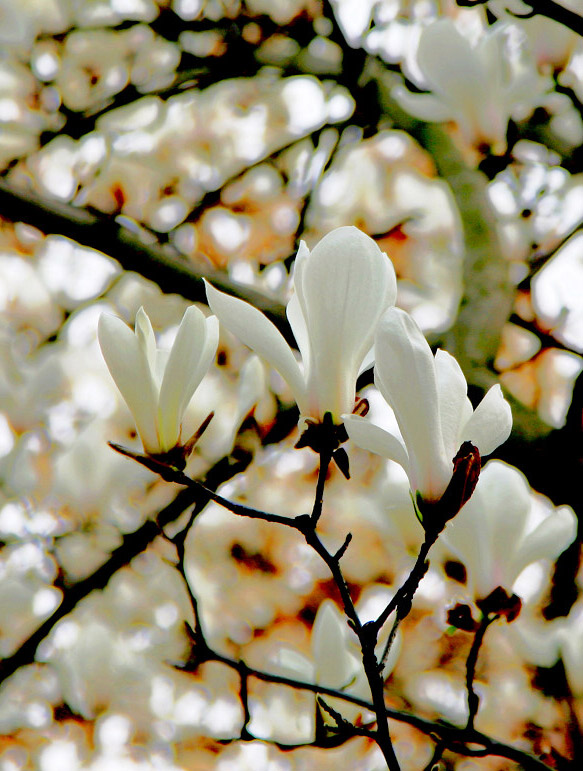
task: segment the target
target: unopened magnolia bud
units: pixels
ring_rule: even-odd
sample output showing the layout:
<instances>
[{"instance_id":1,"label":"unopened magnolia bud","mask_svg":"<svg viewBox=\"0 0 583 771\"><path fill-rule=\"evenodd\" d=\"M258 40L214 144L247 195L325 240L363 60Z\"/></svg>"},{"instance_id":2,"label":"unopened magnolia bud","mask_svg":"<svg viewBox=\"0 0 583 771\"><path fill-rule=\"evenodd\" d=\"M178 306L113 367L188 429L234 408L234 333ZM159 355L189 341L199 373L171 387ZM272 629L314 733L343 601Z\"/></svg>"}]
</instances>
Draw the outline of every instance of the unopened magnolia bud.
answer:
<instances>
[{"instance_id":1,"label":"unopened magnolia bud","mask_svg":"<svg viewBox=\"0 0 583 771\"><path fill-rule=\"evenodd\" d=\"M417 498L417 505L422 517L422 523L425 529L438 533L442 530L446 523L456 515L472 495L477 484L481 468L481 459L479 451L471 442L465 441L461 446L453 461L454 468L451 480L441 498L437 501L425 501L418 493Z\"/></svg>"}]
</instances>

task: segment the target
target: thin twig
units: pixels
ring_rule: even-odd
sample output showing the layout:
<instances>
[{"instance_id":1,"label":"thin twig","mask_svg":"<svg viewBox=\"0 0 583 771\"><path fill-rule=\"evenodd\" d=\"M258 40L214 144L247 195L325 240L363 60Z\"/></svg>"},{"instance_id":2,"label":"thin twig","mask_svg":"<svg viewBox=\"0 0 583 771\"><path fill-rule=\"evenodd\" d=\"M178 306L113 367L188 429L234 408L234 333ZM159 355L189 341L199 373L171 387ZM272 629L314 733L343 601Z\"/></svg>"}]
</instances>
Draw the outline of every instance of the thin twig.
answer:
<instances>
[{"instance_id":1,"label":"thin twig","mask_svg":"<svg viewBox=\"0 0 583 771\"><path fill-rule=\"evenodd\" d=\"M62 601L58 608L24 641L14 653L0 661L0 684L22 667L33 662L39 645L50 633L58 622L74 610L77 605L92 592L104 588L116 572L128 564L151 544L162 532L161 526L176 520L183 511L195 502L196 497L191 490L180 491L172 503L160 512L156 520L148 520L134 532L124 535L122 545L112 552L110 558L89 576L72 585L64 587Z\"/></svg>"},{"instance_id":2,"label":"thin twig","mask_svg":"<svg viewBox=\"0 0 583 771\"><path fill-rule=\"evenodd\" d=\"M33 662L39 645L50 633L59 621L73 611L78 604L93 591L105 588L114 574L129 563L142 552L162 533L165 526L174 521L190 506L196 503L195 512L202 510L208 502L207 494L213 491L207 487L203 487L204 495L198 487L196 492L190 489L180 491L173 501L158 513L155 519L149 519L135 531L123 536L122 545L113 550L109 559L89 576L74 584L63 587L63 598L59 606L18 648L14 653L0 661L0 684L20 668ZM215 487L229 479L245 467L246 462L232 463L230 459L224 458L208 471L206 478L207 484Z\"/></svg>"},{"instance_id":3,"label":"thin twig","mask_svg":"<svg viewBox=\"0 0 583 771\"><path fill-rule=\"evenodd\" d=\"M249 671L246 665L242 661L242 665L239 669L240 683L239 696L244 712L242 725L240 735L240 740L248 740L254 738L249 732L248 727L251 718L248 700L248 681Z\"/></svg>"},{"instance_id":4,"label":"thin twig","mask_svg":"<svg viewBox=\"0 0 583 771\"><path fill-rule=\"evenodd\" d=\"M385 608L373 623L378 633L393 611L398 610L398 616L400 620L406 617L410 609L413 596L426 572L428 567L426 561L427 555L431 547L435 542L437 535L427 530L424 542L421 547L414 566L407 579L399 589Z\"/></svg>"},{"instance_id":5,"label":"thin twig","mask_svg":"<svg viewBox=\"0 0 583 771\"><path fill-rule=\"evenodd\" d=\"M423 771L433 771L433 770L442 757L445 747L444 743L442 741L438 741L435 746L433 754L431 759Z\"/></svg>"},{"instance_id":6,"label":"thin twig","mask_svg":"<svg viewBox=\"0 0 583 771\"><path fill-rule=\"evenodd\" d=\"M117 445L111 445L119 452L134 459L162 476L166 481L174 482L202 492L207 500L212 500L237 515L261 520L290 527L302 533L308 545L312 547L329 568L341 597L345 613L352 628L358 636L362 651L364 671L367 677L373 698L373 706L377 719L377 729L375 739L385 758L390 771L400 771L400 767L391 741L384 699L384 682L376 659L375 648L377 636L376 630L369 625L362 625L355 608L351 595L339 564L339 558L329 552L320 539L316 531L317 519L312 515L301 515L294 517L281 516L229 501L195 480L191 479L178 469L146 456L136 455ZM325 472L320 472L319 476L314 511L321 510L325 477ZM327 460L329 465L331 457L331 453Z\"/></svg>"},{"instance_id":7,"label":"thin twig","mask_svg":"<svg viewBox=\"0 0 583 771\"><path fill-rule=\"evenodd\" d=\"M310 515L282 517L231 502L210 490L200 483L190 479L179 470L159 463L163 478L196 489L235 514L286 525L302 533L308 545L312 547L329 568L340 594L346 616L359 639L363 655L363 665L372 694L372 703L320 685L274 675L250 668L246 663L230 659L210 650L205 642L192 661L182 667L187 670L205 661L217 661L239 671L241 666L245 666L247 675L269 682L281 684L343 699L374 712L377 720L377 729L372 736L383 753L390 771L400 771L388 728L388 718L407 723L427 734L439 736L446 748L450 747L460 754L470 756L495 755L519 762L526 771L550 771L549 767L537 758L522 751L491 739L468 725L462 728L428 720L387 708L384 702L384 684L375 649L381 619L388 616L402 601L401 614L409 607L413 594L426 570L425 557L438 535L428 532L412 573L378 619L363 625L360 621L336 555L330 554L317 534Z\"/></svg>"},{"instance_id":8,"label":"thin twig","mask_svg":"<svg viewBox=\"0 0 583 771\"><path fill-rule=\"evenodd\" d=\"M496 616L490 616L486 615L482 619L476 631L466 663L466 680L468 707L469 712L466 726L468 730L474 730L474 723L479 707L479 697L473 687L478 656L486 632L491 623L496 620Z\"/></svg>"},{"instance_id":9,"label":"thin twig","mask_svg":"<svg viewBox=\"0 0 583 771\"><path fill-rule=\"evenodd\" d=\"M323 502L324 488L329 467L332 458L332 454L328 452L320 452L320 461L316 491L314 504L311 516L313 526L316 527L322 512Z\"/></svg>"},{"instance_id":10,"label":"thin twig","mask_svg":"<svg viewBox=\"0 0 583 771\"><path fill-rule=\"evenodd\" d=\"M443 721L432 721L407 712L389 708L385 710L388 718L410 725L428 736L437 736L443 743L445 748L452 747L460 754L471 757L487 754L516 761L524 771L553 771L550 767L534 756L524 751L494 740L475 730L454 726ZM239 672L241 665L245 666L248 677L253 677L265 682L277 685L284 685L296 689L309 691L313 693L340 699L369 711L375 711L371 702L344 692L318 684L269 673L254 668L239 660L234 660L208 649L204 661L215 661ZM369 738L376 738L371 733ZM189 670L188 666L180 668Z\"/></svg>"}]
</instances>

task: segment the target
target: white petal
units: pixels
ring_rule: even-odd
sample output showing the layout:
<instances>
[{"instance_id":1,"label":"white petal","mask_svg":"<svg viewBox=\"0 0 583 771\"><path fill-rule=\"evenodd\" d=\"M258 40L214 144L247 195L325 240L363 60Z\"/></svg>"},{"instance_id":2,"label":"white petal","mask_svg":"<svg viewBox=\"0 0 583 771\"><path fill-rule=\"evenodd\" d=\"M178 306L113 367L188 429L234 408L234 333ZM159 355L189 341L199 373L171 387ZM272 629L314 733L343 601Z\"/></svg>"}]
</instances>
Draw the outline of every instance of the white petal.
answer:
<instances>
[{"instance_id":1,"label":"white petal","mask_svg":"<svg viewBox=\"0 0 583 771\"><path fill-rule=\"evenodd\" d=\"M428 93L416 93L410 91L405 87L401 85L397 85L392 89L391 94L403 109L411 115L428 122L445 122L451 120L453 116L451 108L437 97Z\"/></svg>"},{"instance_id":2,"label":"white petal","mask_svg":"<svg viewBox=\"0 0 583 771\"><path fill-rule=\"evenodd\" d=\"M409 473L413 491L419 491L428 501L440 498L452 476L453 464L446 455L442 439L434 359L429 346L417 324L406 312L392 307L385 314L379 324L375 344L375 383L394 411L409 455Z\"/></svg>"},{"instance_id":3,"label":"white petal","mask_svg":"<svg viewBox=\"0 0 583 771\"><path fill-rule=\"evenodd\" d=\"M247 303L217 290L205 281L209 305L223 325L256 353L266 359L281 375L290 387L302 413L306 414L307 404L305 383L298 364L291 349L273 323L254 307Z\"/></svg>"},{"instance_id":4,"label":"white petal","mask_svg":"<svg viewBox=\"0 0 583 771\"><path fill-rule=\"evenodd\" d=\"M496 384L490 388L462 430L463 440L470 441L479 449L481 455L485 456L489 454L509 437L512 427L512 415L510 406L503 396L500 385Z\"/></svg>"},{"instance_id":5,"label":"white petal","mask_svg":"<svg viewBox=\"0 0 583 771\"><path fill-rule=\"evenodd\" d=\"M462 442L460 440L461 430L473 412L471 404L467 396L467 385L465 377L456 359L444 350L438 350L435 355L435 369L438 394L441 429L446 456L452 460L457 453Z\"/></svg>"},{"instance_id":6,"label":"white petal","mask_svg":"<svg viewBox=\"0 0 583 771\"><path fill-rule=\"evenodd\" d=\"M473 588L477 597L485 597L499 585L510 591L517 574L510 566L517 545L521 539L531 506L530 489L525 477L515 468L497 460L491 460L483 468L474 494L457 515L447 526L443 535L444 541L450 546L467 568L469 586Z\"/></svg>"},{"instance_id":7,"label":"white petal","mask_svg":"<svg viewBox=\"0 0 583 771\"><path fill-rule=\"evenodd\" d=\"M524 567L540 559L547 559L553 561L573 542L577 533L577 519L572 509L566 505L553 510L532 532L528 534L518 549L513 562L514 572L518 575Z\"/></svg>"},{"instance_id":8,"label":"white petal","mask_svg":"<svg viewBox=\"0 0 583 771\"><path fill-rule=\"evenodd\" d=\"M144 349L135 335L121 319L107 314L101 314L98 326L98 336L101 349L108 368L118 388L132 413L146 452L157 452L159 448L156 427L157 389L154 383Z\"/></svg>"},{"instance_id":9,"label":"white petal","mask_svg":"<svg viewBox=\"0 0 583 771\"><path fill-rule=\"evenodd\" d=\"M142 305L136 313L135 322L135 335L146 356L152 375L158 387L161 380L159 376L163 370L160 368L157 353L156 341L151 322Z\"/></svg>"},{"instance_id":10,"label":"white petal","mask_svg":"<svg viewBox=\"0 0 583 771\"><path fill-rule=\"evenodd\" d=\"M295 296L299 303L304 320L307 316L306 303L303 288L303 277L307 262L310 256L310 252L304 240L301 240L294 262L293 271L293 279Z\"/></svg>"},{"instance_id":11,"label":"white petal","mask_svg":"<svg viewBox=\"0 0 583 771\"><path fill-rule=\"evenodd\" d=\"M407 452L400 439L378 426L373 424L361 416L344 414L342 416L343 422L350 439L359 447L397 462L408 472L409 462Z\"/></svg>"},{"instance_id":12,"label":"white petal","mask_svg":"<svg viewBox=\"0 0 583 771\"><path fill-rule=\"evenodd\" d=\"M479 99L484 99L485 94L476 92L476 84L485 85L485 71L478 61L476 54L469 42L450 19L441 19L425 27L420 37L418 53L418 63L432 90L444 98L444 102L460 106L476 104Z\"/></svg>"},{"instance_id":13,"label":"white petal","mask_svg":"<svg viewBox=\"0 0 583 771\"><path fill-rule=\"evenodd\" d=\"M322 602L317 612L312 631L311 644L315 664L316 682L322 685L333 688L341 688L347 685L355 675L357 669L355 659L349 652L347 646L347 626L345 620L333 601L328 599Z\"/></svg>"},{"instance_id":14,"label":"white petal","mask_svg":"<svg viewBox=\"0 0 583 771\"><path fill-rule=\"evenodd\" d=\"M184 412L197 387L206 373L215 354L218 341L218 331L216 327L216 321L208 327L203 312L195 306L190 306L185 312L167 361L159 397L159 432L161 448L168 451L177 444L180 438L181 423ZM211 345L208 344L208 330L211 330Z\"/></svg>"},{"instance_id":15,"label":"white petal","mask_svg":"<svg viewBox=\"0 0 583 771\"><path fill-rule=\"evenodd\" d=\"M329 410L337 419L342 412L350 413L354 405L356 377L362 362L371 347L376 326L383 311L395 302L396 294L396 279L392 263L371 238L354 227L341 227L330 232L314 247L301 272L301 291L305 305L304 315L311 344L310 398L317 394L316 404L320 417Z\"/></svg>"},{"instance_id":16,"label":"white petal","mask_svg":"<svg viewBox=\"0 0 583 771\"><path fill-rule=\"evenodd\" d=\"M261 398L266 391L267 386L264 366L258 356L250 356L241 369L238 389L237 402L237 415L235 421L234 431L238 431L241 423Z\"/></svg>"},{"instance_id":17,"label":"white petal","mask_svg":"<svg viewBox=\"0 0 583 771\"><path fill-rule=\"evenodd\" d=\"M286 311L287 318L298 346L302 360L304 382L308 382L311 365L311 355L310 340L299 297L295 292L290 299L287 306Z\"/></svg>"},{"instance_id":18,"label":"white petal","mask_svg":"<svg viewBox=\"0 0 583 771\"><path fill-rule=\"evenodd\" d=\"M524 615L524 610L518 622L512 624L509 630L513 643L528 662L540 666L550 668L555 664L560 654L559 650L560 638L558 632L564 619L558 619L550 622Z\"/></svg>"},{"instance_id":19,"label":"white petal","mask_svg":"<svg viewBox=\"0 0 583 771\"><path fill-rule=\"evenodd\" d=\"M314 682L314 665L312 661L296 650L284 647L281 647L276 650L275 654L268 659L266 671L280 676L297 679L307 682Z\"/></svg>"},{"instance_id":20,"label":"white petal","mask_svg":"<svg viewBox=\"0 0 583 771\"><path fill-rule=\"evenodd\" d=\"M374 358L374 343L369 350L365 355L358 372L358 377L364 372L373 367L375 359Z\"/></svg>"}]
</instances>

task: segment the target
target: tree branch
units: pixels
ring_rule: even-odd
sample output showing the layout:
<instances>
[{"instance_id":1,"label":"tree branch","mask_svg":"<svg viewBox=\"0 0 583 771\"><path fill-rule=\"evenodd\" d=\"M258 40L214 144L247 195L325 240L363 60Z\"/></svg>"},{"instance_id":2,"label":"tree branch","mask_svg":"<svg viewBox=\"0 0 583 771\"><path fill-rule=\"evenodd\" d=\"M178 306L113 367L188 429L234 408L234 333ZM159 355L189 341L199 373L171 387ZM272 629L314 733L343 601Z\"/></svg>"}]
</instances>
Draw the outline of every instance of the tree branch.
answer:
<instances>
[{"instance_id":1,"label":"tree branch","mask_svg":"<svg viewBox=\"0 0 583 771\"><path fill-rule=\"evenodd\" d=\"M467 729L473 730L475 720L479 707L479 696L475 691L473 686L477 661L480 649L486 632L491 623L496 619L496 615L491 617L486 614L482 619L475 633L471 648L466 663L466 680L468 707L468 714Z\"/></svg>"},{"instance_id":2,"label":"tree branch","mask_svg":"<svg viewBox=\"0 0 583 771\"><path fill-rule=\"evenodd\" d=\"M374 712L377 719L377 729L374 733L374 739L383 753L390 771L401 771L393 748L388 726L388 717L408 723L429 735L437 735L444 746L462 755L473 756L496 755L520 762L526 771L550 771L548 766L534 756L496 741L474 729L472 720L463 729L442 722L434 723L400 711L387 709L384 702L384 685L381 668L375 654L378 631L391 613L403 603L402 613L407 614L414 593L426 569L426 556L438 535L429 530L412 572L390 603L376 620L363 625L360 621L339 564L342 548L334 555L328 552L318 536L311 515L307 514L291 517L282 517L229 501L176 469L146 456L140 456L120 448L114 448L157 472L167 481L175 482L197 490L208 500L213 500L235 514L288 526L299 531L328 567L338 588L349 623L359 638L363 655L363 665L373 697L372 704L344 693L315 684L268 674L248 667L245 662L232 660L210 650L201 633L192 635L196 648L183 669L190 671L197 668L200 663L211 660L223 663L248 677L253 676L268 682L282 684L344 699ZM474 640L474 661L468 661L467 680L471 686L480 644Z\"/></svg>"},{"instance_id":3,"label":"tree branch","mask_svg":"<svg viewBox=\"0 0 583 771\"><path fill-rule=\"evenodd\" d=\"M22 222L35 227L47 234L58 234L71 239L82 245L101 251L117 260L124 269L136 272L157 284L165 292L179 294L191 301L206 303L206 295L203 282L203 276L219 288L249 302L264 312L288 339L290 334L283 307L262 293L232 281L224 272L210 269L201 272L189 263L171 246L144 242L144 238L119 224L113 217L44 198L31 191L18 189L11 185L6 180L0 179L0 215L14 222Z\"/></svg>"},{"instance_id":4,"label":"tree branch","mask_svg":"<svg viewBox=\"0 0 583 771\"><path fill-rule=\"evenodd\" d=\"M482 756L486 754L509 759L518 762L525 771L553 771L550 767L531 754L501 742L495 741L475 730L454 726L443 721L432 721L407 712L393 709L385 709L387 718L412 726L427 736L437 736L445 748L450 748L463 756ZM239 672L242 666L248 676L276 685L283 685L342 700L374 713L374 707L371 702L338 690L318 684L269 673L251 667L240 660L231 659L208 649L203 659L196 657L197 666L178 666L185 671L193 671L202 661L215 661Z\"/></svg>"},{"instance_id":5,"label":"tree branch","mask_svg":"<svg viewBox=\"0 0 583 771\"><path fill-rule=\"evenodd\" d=\"M155 519L149 519L134 532L124 535L122 545L113 551L109 559L88 577L72 585L64 587L62 603L19 647L12 655L0 660L0 684L22 667L33 662L39 645L50 633L59 621L73 611L78 604L94 590L103 589L118 570L127 565L138 555L144 551L163 531L163 527L174 521L190 506L196 502L195 514L199 514L208 502L209 498L198 487L196 491L190 489L182 490L171 503L159 512ZM210 470L206 479L207 483L215 487L226 481L244 468L246 463L230 463L228 459L223 459ZM209 488L202 488L210 493Z\"/></svg>"},{"instance_id":6,"label":"tree branch","mask_svg":"<svg viewBox=\"0 0 583 771\"><path fill-rule=\"evenodd\" d=\"M561 24L567 27L579 35L583 36L583 17L570 9L552 0L522 0L523 3L531 7L532 11L522 18L530 18L536 15L544 16ZM457 0L458 5L462 7L469 7L486 4L488 0ZM521 14L513 14L520 18Z\"/></svg>"}]
</instances>

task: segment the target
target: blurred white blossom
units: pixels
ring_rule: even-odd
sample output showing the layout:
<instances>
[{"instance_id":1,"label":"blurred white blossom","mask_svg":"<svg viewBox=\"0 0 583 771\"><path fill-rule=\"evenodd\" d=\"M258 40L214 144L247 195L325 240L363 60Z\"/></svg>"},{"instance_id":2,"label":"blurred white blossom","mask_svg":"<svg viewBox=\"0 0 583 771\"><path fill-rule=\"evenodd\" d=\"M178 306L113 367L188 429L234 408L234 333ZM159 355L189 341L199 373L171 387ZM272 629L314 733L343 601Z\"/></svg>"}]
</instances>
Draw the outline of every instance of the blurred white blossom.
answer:
<instances>
[{"instance_id":1,"label":"blurred white blossom","mask_svg":"<svg viewBox=\"0 0 583 771\"><path fill-rule=\"evenodd\" d=\"M534 62L523 48L508 39L509 27L503 23L498 23L485 30L474 47L450 18L442 18L426 26L420 35L416 59L424 80L417 85L431 93L414 93L403 86L396 86L393 91L394 96L406 110L420 119L428 121L455 121L466 141L478 147L486 143L494 154L502 154L506 148L506 131L510 117L517 120L527 117L542 97L552 86L551 80L538 74Z\"/></svg>"}]
</instances>

